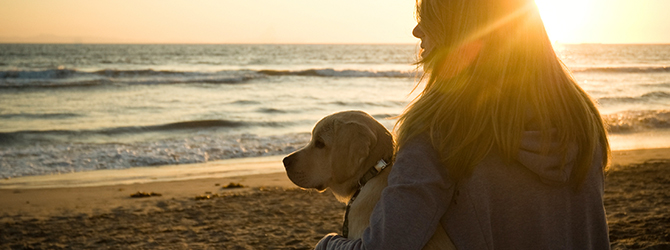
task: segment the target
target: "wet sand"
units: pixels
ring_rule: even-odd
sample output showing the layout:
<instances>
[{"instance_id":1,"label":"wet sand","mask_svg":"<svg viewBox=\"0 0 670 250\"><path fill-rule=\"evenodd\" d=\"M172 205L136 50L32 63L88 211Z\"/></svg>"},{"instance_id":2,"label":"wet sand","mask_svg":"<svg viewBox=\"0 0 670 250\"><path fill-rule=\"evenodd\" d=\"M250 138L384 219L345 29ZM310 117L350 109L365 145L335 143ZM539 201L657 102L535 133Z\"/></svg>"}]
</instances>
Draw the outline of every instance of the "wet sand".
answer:
<instances>
[{"instance_id":1,"label":"wet sand","mask_svg":"<svg viewBox=\"0 0 670 250\"><path fill-rule=\"evenodd\" d=\"M232 177L87 187L55 188L22 188L0 189L0 249L256 249L311 249L324 234L340 231L344 204L340 203L327 191L323 193L298 189L288 179L284 173ZM613 163L606 180L605 201L613 249L670 249L670 159L670 148L614 152ZM162 195L142 198L130 198L138 191ZM231 183L241 183L245 188L224 188Z\"/></svg>"}]
</instances>

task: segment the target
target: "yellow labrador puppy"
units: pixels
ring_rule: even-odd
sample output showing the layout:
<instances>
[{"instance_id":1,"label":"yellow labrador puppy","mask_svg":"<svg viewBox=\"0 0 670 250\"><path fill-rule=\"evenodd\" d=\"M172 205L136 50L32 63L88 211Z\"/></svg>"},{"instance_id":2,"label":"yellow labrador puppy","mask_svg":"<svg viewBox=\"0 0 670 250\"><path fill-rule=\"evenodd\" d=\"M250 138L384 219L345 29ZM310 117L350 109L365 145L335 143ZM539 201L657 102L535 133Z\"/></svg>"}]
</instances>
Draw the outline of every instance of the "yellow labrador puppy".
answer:
<instances>
[{"instance_id":1,"label":"yellow labrador puppy","mask_svg":"<svg viewBox=\"0 0 670 250\"><path fill-rule=\"evenodd\" d=\"M298 186L305 188L314 188L321 191L329 187L339 201L348 203L343 228L343 235L350 239L360 238L365 228L369 227L369 219L375 205L381 197L382 190L387 186L387 181L393 159L394 145L393 137L387 129L368 114L361 111L345 111L330 115L317 122L312 132L311 142L303 148L287 156L283 161L289 179ZM424 249L456 249L441 226L438 229Z\"/></svg>"}]
</instances>

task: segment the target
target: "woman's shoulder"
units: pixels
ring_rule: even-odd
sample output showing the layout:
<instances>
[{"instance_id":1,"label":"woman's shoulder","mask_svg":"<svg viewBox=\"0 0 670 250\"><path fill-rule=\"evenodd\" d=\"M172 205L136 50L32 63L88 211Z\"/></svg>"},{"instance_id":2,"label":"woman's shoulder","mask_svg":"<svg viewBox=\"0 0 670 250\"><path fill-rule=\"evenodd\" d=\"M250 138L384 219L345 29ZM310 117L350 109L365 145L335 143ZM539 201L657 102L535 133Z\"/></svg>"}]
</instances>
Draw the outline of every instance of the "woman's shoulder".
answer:
<instances>
[{"instance_id":1,"label":"woman's shoulder","mask_svg":"<svg viewBox=\"0 0 670 250\"><path fill-rule=\"evenodd\" d=\"M419 135L409 139L404 143L402 144L397 153L396 158L401 157L437 157L437 153L433 146L429 137L425 135Z\"/></svg>"},{"instance_id":2,"label":"woman's shoulder","mask_svg":"<svg viewBox=\"0 0 670 250\"><path fill-rule=\"evenodd\" d=\"M437 152L433 147L428 137L417 137L410 140L403 144L397 153L395 161L388 179L389 186L398 185L406 187L413 187L435 194L443 195L449 188L452 184L447 177L449 172L443 165Z\"/></svg>"},{"instance_id":3,"label":"woman's shoulder","mask_svg":"<svg viewBox=\"0 0 670 250\"><path fill-rule=\"evenodd\" d=\"M397 168L412 168L414 172L418 168L439 169L443 169L438 152L434 148L429 137L425 136L417 136L410 139L403 144L398 150L396 155L394 167Z\"/></svg>"}]
</instances>

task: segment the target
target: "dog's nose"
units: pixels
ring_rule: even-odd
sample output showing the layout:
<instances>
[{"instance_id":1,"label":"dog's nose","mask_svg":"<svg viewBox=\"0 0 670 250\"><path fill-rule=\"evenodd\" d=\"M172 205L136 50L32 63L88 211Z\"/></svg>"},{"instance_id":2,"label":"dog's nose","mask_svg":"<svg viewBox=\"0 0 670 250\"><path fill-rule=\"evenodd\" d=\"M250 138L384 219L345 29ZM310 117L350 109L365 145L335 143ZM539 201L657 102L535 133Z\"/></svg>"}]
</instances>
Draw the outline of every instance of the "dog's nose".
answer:
<instances>
[{"instance_id":1,"label":"dog's nose","mask_svg":"<svg viewBox=\"0 0 670 250\"><path fill-rule=\"evenodd\" d=\"M285 157L282 161L284 165L285 168L287 168L292 164L293 160L293 159L292 155L288 155L290 156Z\"/></svg>"}]
</instances>

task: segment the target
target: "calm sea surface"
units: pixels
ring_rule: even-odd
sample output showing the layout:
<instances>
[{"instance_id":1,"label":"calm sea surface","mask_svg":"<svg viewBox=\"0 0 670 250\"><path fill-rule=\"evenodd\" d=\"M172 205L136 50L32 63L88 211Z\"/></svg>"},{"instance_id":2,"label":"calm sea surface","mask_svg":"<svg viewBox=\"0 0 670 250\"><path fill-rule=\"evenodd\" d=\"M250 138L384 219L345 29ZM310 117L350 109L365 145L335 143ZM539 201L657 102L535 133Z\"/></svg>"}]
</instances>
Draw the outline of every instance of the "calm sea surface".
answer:
<instances>
[{"instance_id":1,"label":"calm sea surface","mask_svg":"<svg viewBox=\"0 0 670 250\"><path fill-rule=\"evenodd\" d=\"M323 116L342 110L359 109L368 112L390 128L395 121L387 118L398 115L412 98L409 94L415 83L416 69L413 65L416 45L27 45L0 44L0 177L7 177L204 162L221 159L286 154L304 145L309 139L309 132L314 123ZM627 149L670 146L670 45L556 45L556 50L583 87L600 103L602 113L610 126L613 149Z\"/></svg>"}]
</instances>

